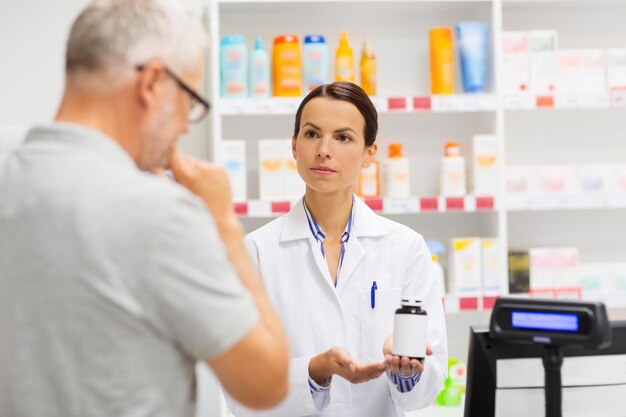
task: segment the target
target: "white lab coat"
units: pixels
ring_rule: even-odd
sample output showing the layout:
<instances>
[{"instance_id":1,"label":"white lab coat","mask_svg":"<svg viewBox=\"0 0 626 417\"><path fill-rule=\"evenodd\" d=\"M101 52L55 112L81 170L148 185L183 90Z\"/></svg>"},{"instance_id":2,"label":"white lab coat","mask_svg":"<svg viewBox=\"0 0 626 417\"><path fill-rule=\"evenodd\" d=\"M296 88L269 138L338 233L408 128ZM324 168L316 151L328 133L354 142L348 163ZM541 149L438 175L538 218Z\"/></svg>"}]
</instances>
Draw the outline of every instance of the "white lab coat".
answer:
<instances>
[{"instance_id":1,"label":"white lab coat","mask_svg":"<svg viewBox=\"0 0 626 417\"><path fill-rule=\"evenodd\" d=\"M249 410L226 397L234 416L287 416L292 417L313 415L367 417L393 417L430 405L441 389L447 372L447 340L441 293L430 273L431 258L422 236L407 227L377 215L360 198L355 198L353 223L336 287L333 283L324 257L308 226L302 199L289 212L248 235L246 241L272 303L281 318L288 336L291 356L289 394L277 408L261 412ZM360 384L352 384L337 375L333 377L330 391L325 394L323 411L318 410L309 389L308 366L310 359L334 346L342 346L361 363L380 362L384 360L382 349L385 338L393 332L394 311L399 307L401 296L419 296L428 315L428 341L434 353L425 359L425 367L420 380L409 393L400 393L384 372L379 378ZM371 308L371 287L374 280L377 284L375 308Z\"/></svg>"}]
</instances>

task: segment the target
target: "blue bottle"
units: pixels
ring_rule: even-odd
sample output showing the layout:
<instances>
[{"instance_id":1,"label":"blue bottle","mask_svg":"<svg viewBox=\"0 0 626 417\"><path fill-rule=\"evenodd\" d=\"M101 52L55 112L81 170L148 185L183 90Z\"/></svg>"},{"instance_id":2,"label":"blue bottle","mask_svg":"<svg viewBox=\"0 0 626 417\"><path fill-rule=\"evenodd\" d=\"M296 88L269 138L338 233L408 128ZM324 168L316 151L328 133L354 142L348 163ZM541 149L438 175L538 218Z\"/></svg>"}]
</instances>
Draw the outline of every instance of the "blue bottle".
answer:
<instances>
[{"instance_id":1,"label":"blue bottle","mask_svg":"<svg viewBox=\"0 0 626 417\"><path fill-rule=\"evenodd\" d=\"M304 38L303 53L303 84L305 89L305 93L312 90L317 86L328 83L329 76L328 47L323 36L319 35L309 35Z\"/></svg>"},{"instance_id":2,"label":"blue bottle","mask_svg":"<svg viewBox=\"0 0 626 417\"><path fill-rule=\"evenodd\" d=\"M270 96L270 65L268 52L263 49L263 45L261 37L257 36L255 40L254 48L250 56L249 75L250 96L253 98L265 98Z\"/></svg>"},{"instance_id":3,"label":"blue bottle","mask_svg":"<svg viewBox=\"0 0 626 417\"><path fill-rule=\"evenodd\" d=\"M245 39L242 35L228 35L221 38L220 46L220 67L221 89L221 96L225 98L245 98L248 94L247 84L248 66L247 49Z\"/></svg>"},{"instance_id":4,"label":"blue bottle","mask_svg":"<svg viewBox=\"0 0 626 417\"><path fill-rule=\"evenodd\" d=\"M472 93L483 92L485 88L487 65L489 26L487 22L460 22L456 27L457 43L460 55L461 79L462 77L463 88L466 93Z\"/></svg>"}]
</instances>

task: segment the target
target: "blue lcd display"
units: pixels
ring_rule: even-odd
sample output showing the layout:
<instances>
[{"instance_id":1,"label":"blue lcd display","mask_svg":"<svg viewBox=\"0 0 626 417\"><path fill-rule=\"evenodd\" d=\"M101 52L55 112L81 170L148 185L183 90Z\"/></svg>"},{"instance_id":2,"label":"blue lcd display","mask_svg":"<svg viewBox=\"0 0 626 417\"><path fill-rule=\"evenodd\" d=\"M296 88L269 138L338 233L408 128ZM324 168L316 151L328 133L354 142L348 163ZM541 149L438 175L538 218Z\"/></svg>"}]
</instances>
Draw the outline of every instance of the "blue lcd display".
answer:
<instances>
[{"instance_id":1,"label":"blue lcd display","mask_svg":"<svg viewBox=\"0 0 626 417\"><path fill-rule=\"evenodd\" d=\"M579 320L577 314L555 313L536 312L516 311L511 311L511 324L513 328L557 331L574 332L579 332Z\"/></svg>"}]
</instances>

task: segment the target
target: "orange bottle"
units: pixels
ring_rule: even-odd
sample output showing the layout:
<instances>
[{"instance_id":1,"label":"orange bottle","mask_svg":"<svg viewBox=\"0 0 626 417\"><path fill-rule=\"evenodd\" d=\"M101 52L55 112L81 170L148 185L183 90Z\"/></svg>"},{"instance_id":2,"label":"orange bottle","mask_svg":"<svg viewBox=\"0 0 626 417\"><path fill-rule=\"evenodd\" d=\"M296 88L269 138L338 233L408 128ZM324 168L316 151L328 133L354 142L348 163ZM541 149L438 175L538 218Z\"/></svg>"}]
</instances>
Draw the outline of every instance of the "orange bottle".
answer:
<instances>
[{"instance_id":1,"label":"orange bottle","mask_svg":"<svg viewBox=\"0 0 626 417\"><path fill-rule=\"evenodd\" d=\"M454 90L454 56L452 40L453 36L452 28L446 27L431 28L429 35L430 51L431 94L453 94Z\"/></svg>"},{"instance_id":2,"label":"orange bottle","mask_svg":"<svg viewBox=\"0 0 626 417\"><path fill-rule=\"evenodd\" d=\"M273 59L272 69L273 67L273 95L281 97L298 97L302 95L302 67L301 52L298 37L294 35L282 35L274 38L274 46L272 55Z\"/></svg>"}]
</instances>

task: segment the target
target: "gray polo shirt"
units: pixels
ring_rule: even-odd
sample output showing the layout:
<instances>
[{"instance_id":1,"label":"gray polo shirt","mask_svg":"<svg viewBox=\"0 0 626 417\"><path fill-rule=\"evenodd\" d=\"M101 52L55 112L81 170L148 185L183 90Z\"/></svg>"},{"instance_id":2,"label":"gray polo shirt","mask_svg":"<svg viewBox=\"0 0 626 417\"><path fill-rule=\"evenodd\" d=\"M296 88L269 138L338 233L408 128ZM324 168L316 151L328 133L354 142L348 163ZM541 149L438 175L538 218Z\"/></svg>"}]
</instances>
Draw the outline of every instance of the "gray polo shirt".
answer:
<instances>
[{"instance_id":1,"label":"gray polo shirt","mask_svg":"<svg viewBox=\"0 0 626 417\"><path fill-rule=\"evenodd\" d=\"M3 417L44 416L192 416L195 411L195 388L194 365L197 360L213 358L229 349L253 327L259 317L252 300L239 281L227 258L213 221L202 201L177 184L139 171L128 155L110 137L78 125L59 123L31 130L22 146L12 153L0 155L0 413Z\"/></svg>"}]
</instances>

